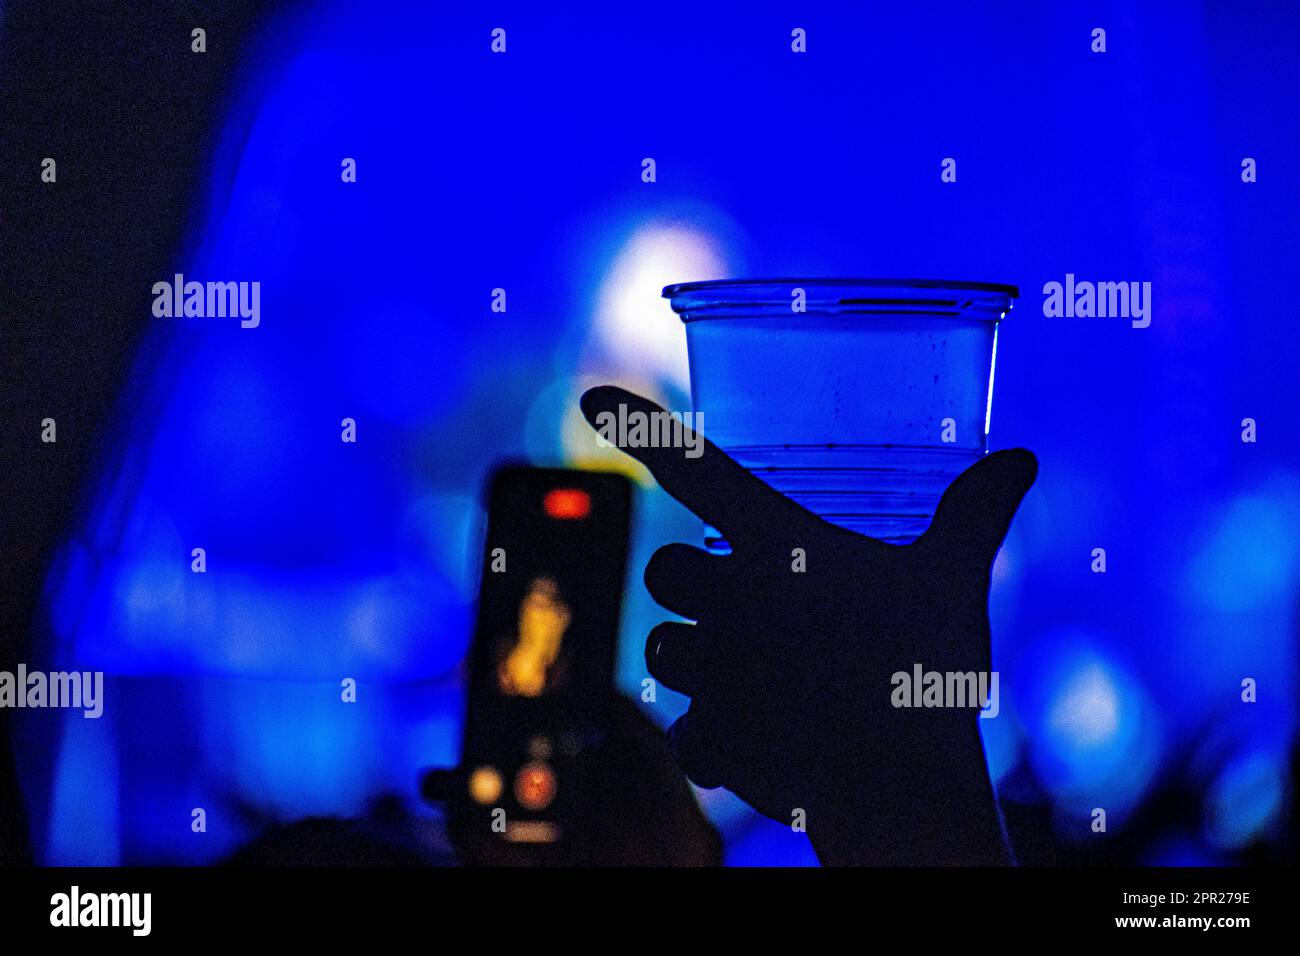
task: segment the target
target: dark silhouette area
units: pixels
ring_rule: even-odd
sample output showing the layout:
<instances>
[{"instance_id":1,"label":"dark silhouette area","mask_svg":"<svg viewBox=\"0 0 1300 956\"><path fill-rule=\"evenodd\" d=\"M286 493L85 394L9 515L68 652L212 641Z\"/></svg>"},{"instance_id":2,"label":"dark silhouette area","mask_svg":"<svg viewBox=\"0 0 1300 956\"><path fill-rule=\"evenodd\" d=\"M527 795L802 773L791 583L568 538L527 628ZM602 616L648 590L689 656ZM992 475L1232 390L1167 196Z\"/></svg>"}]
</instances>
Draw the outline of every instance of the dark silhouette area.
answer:
<instances>
[{"instance_id":1,"label":"dark silhouette area","mask_svg":"<svg viewBox=\"0 0 1300 956\"><path fill-rule=\"evenodd\" d=\"M687 776L703 787L725 786L768 816L787 825L802 820L822 862L836 864L1002 864L1010 861L980 739L976 707L906 708L891 704L891 675L921 665L930 672L988 672L991 668L987 601L992 563L1021 500L1036 478L1036 459L1024 449L992 453L962 474L944 494L929 530L911 545L893 546L837 528L782 496L707 441L702 456L690 459L674 448L622 447L647 466L668 492L727 536L733 553L719 556L679 543L657 550L644 574L649 591L666 608L696 623L663 622L650 633L645 654L651 675L692 698L689 711L670 728L671 746ZM589 422L624 403L631 412L662 413L658 405L616 387L588 390L581 405Z\"/></svg>"},{"instance_id":2,"label":"dark silhouette area","mask_svg":"<svg viewBox=\"0 0 1300 956\"><path fill-rule=\"evenodd\" d=\"M97 465L115 450L105 426L119 407L135 346L152 317L150 286L183 258L187 241L201 233L190 228L194 197L210 168L214 133L226 111L238 60L264 6L241 0L216 7L196 2L156 5L65 5L36 2L5 3L0 30L0 175L7 254L0 257L0 325L4 330L0 398L6 441L0 444L5 493L0 496L0 534L5 571L0 577L0 670L30 660L42 586L55 546L78 515ZM0 708L0 864L30 863L29 822L12 761L9 711ZM192 53L190 35L196 25L208 31L207 52ZM57 422L57 442L41 442L41 422L48 417ZM46 156L56 160L57 181L42 182L41 163Z\"/></svg>"},{"instance_id":3,"label":"dark silhouette area","mask_svg":"<svg viewBox=\"0 0 1300 956\"><path fill-rule=\"evenodd\" d=\"M377 867L434 865L438 862L413 852L406 842L394 841L371 831L366 822L329 817L312 817L275 826L225 860L222 865L234 867L300 866L305 867Z\"/></svg>"}]
</instances>

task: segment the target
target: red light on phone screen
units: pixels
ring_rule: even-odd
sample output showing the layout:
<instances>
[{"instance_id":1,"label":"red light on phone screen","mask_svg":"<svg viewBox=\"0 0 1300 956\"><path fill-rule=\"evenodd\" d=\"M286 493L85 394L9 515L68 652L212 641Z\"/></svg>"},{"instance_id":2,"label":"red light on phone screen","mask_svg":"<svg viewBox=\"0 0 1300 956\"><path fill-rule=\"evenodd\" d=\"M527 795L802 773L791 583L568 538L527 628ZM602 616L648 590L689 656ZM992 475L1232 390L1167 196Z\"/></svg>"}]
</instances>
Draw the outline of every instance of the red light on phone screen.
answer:
<instances>
[{"instance_id":1,"label":"red light on phone screen","mask_svg":"<svg viewBox=\"0 0 1300 956\"><path fill-rule=\"evenodd\" d=\"M589 515L591 507L590 495L584 490L572 488L553 489L545 495L543 504L546 514L553 519L568 520L585 518Z\"/></svg>"},{"instance_id":2,"label":"red light on phone screen","mask_svg":"<svg viewBox=\"0 0 1300 956\"><path fill-rule=\"evenodd\" d=\"M517 775L515 783L515 796L520 805L530 810L539 811L546 809L554 800L557 790L556 776L545 762L535 761L521 768Z\"/></svg>"}]
</instances>

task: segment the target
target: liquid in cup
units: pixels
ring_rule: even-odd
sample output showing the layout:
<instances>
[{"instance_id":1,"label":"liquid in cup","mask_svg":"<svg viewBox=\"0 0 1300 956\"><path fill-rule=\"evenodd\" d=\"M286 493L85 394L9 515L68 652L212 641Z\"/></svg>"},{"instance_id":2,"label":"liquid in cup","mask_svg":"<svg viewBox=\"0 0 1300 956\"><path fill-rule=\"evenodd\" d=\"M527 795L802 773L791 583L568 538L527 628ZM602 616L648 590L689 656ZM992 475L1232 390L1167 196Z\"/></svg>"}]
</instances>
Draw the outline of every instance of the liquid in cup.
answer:
<instances>
[{"instance_id":1,"label":"liquid in cup","mask_svg":"<svg viewBox=\"0 0 1300 956\"><path fill-rule=\"evenodd\" d=\"M1019 293L1014 286L929 280L795 280L722 280L669 285L662 292L686 325L693 404L703 415L704 435L766 483L834 524L896 545L914 541L928 526L941 496L953 479L987 452L998 325ZM717 530L706 527L706 545L716 553L729 550Z\"/></svg>"}]
</instances>

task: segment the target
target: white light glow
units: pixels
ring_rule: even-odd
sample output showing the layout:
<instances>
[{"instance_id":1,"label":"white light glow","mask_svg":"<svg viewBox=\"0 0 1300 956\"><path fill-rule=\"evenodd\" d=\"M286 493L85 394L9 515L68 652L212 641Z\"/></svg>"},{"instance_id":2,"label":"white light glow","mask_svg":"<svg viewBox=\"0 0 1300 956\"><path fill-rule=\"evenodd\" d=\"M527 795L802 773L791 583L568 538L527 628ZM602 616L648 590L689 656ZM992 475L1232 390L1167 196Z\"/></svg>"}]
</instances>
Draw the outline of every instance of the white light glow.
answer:
<instances>
[{"instance_id":1,"label":"white light glow","mask_svg":"<svg viewBox=\"0 0 1300 956\"><path fill-rule=\"evenodd\" d=\"M726 277L728 265L718 242L701 231L681 223L651 222L637 229L624 244L607 273L598 298L594 329L602 347L626 372L666 380L684 389L689 385L685 330L661 295L662 287L673 283Z\"/></svg>"},{"instance_id":2,"label":"white light glow","mask_svg":"<svg viewBox=\"0 0 1300 956\"><path fill-rule=\"evenodd\" d=\"M1089 747L1104 744L1114 737L1120 727L1120 701L1117 689L1109 673L1099 665L1089 665L1072 677L1052 707L1049 716L1049 724L1056 732L1076 746Z\"/></svg>"}]
</instances>

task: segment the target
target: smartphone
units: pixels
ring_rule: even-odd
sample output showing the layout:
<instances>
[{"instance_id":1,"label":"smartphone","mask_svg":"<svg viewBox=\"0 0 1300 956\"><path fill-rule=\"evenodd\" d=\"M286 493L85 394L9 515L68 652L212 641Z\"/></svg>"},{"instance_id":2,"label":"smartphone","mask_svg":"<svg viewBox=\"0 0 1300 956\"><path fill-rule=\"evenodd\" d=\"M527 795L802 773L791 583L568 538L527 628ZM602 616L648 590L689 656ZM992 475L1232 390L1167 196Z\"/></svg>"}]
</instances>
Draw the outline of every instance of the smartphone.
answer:
<instances>
[{"instance_id":1,"label":"smartphone","mask_svg":"<svg viewBox=\"0 0 1300 956\"><path fill-rule=\"evenodd\" d=\"M476 625L469 659L470 669L461 763L462 780L449 803L449 822L476 859L500 859L499 849L513 846L517 858L544 856L580 839L582 822L598 792L588 757L601 738L603 714L613 693L616 645L628 557L632 488L628 479L617 474L511 465L496 470L487 489L488 521L481 572Z\"/></svg>"}]
</instances>

